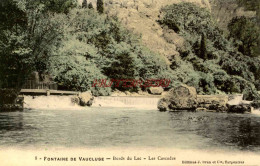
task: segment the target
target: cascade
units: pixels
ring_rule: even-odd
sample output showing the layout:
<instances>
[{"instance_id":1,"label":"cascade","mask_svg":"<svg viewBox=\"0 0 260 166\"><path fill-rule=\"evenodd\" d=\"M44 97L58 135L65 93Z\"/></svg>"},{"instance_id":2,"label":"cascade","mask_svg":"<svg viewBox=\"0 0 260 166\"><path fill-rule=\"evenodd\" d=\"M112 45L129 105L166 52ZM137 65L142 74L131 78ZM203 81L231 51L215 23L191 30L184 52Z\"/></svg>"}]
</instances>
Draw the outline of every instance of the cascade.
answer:
<instances>
[{"instance_id":1,"label":"cascade","mask_svg":"<svg viewBox=\"0 0 260 166\"><path fill-rule=\"evenodd\" d=\"M100 97L96 97L94 100L93 106L96 107L127 107L140 108L157 109L157 104L160 98L161 97L145 97L139 96L135 97L131 96L112 96L104 97L106 96L102 96Z\"/></svg>"}]
</instances>

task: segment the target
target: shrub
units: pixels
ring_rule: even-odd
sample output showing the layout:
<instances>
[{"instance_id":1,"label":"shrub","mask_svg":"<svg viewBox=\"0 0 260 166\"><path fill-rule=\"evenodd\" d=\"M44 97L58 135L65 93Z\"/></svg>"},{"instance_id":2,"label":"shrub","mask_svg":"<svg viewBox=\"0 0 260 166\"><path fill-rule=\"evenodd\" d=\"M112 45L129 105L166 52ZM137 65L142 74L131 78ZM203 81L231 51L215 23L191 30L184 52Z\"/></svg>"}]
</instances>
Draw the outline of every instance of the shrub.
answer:
<instances>
[{"instance_id":1,"label":"shrub","mask_svg":"<svg viewBox=\"0 0 260 166\"><path fill-rule=\"evenodd\" d=\"M96 54L95 49L88 46L86 47L84 43L79 42L79 41L71 39L67 41L64 41L63 46L58 50L56 55L51 58L51 63L49 68L50 72L58 83L60 89L67 90L81 91L82 92L86 91L91 90L94 95L109 95L111 91L110 87L104 88L96 87L92 87L93 82L96 78L97 80L102 79L107 79L107 77L101 73L100 69L97 68L95 64L92 63L90 59L86 59L84 55L87 51L90 56L95 56L92 54Z\"/></svg>"}]
</instances>

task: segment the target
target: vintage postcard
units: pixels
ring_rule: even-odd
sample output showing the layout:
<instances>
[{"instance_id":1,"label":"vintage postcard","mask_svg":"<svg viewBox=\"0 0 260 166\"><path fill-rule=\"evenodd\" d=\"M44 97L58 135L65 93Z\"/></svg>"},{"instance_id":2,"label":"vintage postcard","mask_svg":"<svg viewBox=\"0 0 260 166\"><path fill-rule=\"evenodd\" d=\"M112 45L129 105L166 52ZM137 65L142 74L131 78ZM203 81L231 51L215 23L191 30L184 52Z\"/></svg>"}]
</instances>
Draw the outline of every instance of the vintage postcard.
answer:
<instances>
[{"instance_id":1,"label":"vintage postcard","mask_svg":"<svg viewBox=\"0 0 260 166\"><path fill-rule=\"evenodd\" d=\"M101 166L243 166L260 166L260 0L0 0L0 166L78 166L82 165Z\"/></svg>"}]
</instances>

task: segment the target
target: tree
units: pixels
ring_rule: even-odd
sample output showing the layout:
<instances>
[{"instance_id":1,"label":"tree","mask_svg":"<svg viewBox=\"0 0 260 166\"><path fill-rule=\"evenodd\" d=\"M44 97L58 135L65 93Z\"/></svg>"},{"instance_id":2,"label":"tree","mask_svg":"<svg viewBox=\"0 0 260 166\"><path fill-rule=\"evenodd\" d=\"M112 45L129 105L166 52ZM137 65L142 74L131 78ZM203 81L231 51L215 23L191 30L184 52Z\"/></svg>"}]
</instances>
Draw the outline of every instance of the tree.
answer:
<instances>
[{"instance_id":1,"label":"tree","mask_svg":"<svg viewBox=\"0 0 260 166\"><path fill-rule=\"evenodd\" d=\"M202 33L200 47L200 56L202 59L207 60L208 59L207 55L206 42L206 37L204 33Z\"/></svg>"},{"instance_id":2,"label":"tree","mask_svg":"<svg viewBox=\"0 0 260 166\"><path fill-rule=\"evenodd\" d=\"M260 27L260 0L237 0L237 1L239 5L239 6L243 6L246 10L255 11L256 11L256 18L258 27ZM260 53L260 37L257 42L256 52L258 52L259 55ZM259 32L258 33L259 35Z\"/></svg>"},{"instance_id":3,"label":"tree","mask_svg":"<svg viewBox=\"0 0 260 166\"><path fill-rule=\"evenodd\" d=\"M43 63L48 63L48 58L52 55L52 51L59 45L60 38L62 37L63 31L60 27L62 21L58 21L63 19L61 15L46 13L42 5L38 5L33 8L27 6L30 1L27 2L23 1L18 3L18 2L14 0L7 1L1 3L0 8L1 12L0 33L0 77L1 87L8 88L21 88L26 78L30 75L32 71L38 70L42 70L44 66Z\"/></svg>"},{"instance_id":4,"label":"tree","mask_svg":"<svg viewBox=\"0 0 260 166\"><path fill-rule=\"evenodd\" d=\"M116 61L112 62L111 66L108 67L106 71L106 75L107 75L111 78L117 80L121 80L134 79L135 77L136 64L134 63L134 59L129 52L122 52L120 53L114 57ZM119 85L118 89L123 90L129 89L130 88L125 88L121 86L123 85Z\"/></svg>"},{"instance_id":5,"label":"tree","mask_svg":"<svg viewBox=\"0 0 260 166\"><path fill-rule=\"evenodd\" d=\"M26 39L26 35L27 21L26 13L18 7L15 1L1 1L0 10L1 11L0 16L0 88L16 88L21 87L23 78L21 74L25 74L27 69L25 65L26 62L23 62L24 58L27 57L31 50L25 43Z\"/></svg>"},{"instance_id":6,"label":"tree","mask_svg":"<svg viewBox=\"0 0 260 166\"><path fill-rule=\"evenodd\" d=\"M204 33L212 27L209 26L214 26L214 22L212 19L210 12L205 8L201 8L198 6L192 3L182 2L182 3L170 5L163 8L162 7L162 12L166 13L165 14L163 18L160 22L161 23L166 25L171 29L179 33L186 31L193 33L197 33L200 34L204 32Z\"/></svg>"},{"instance_id":7,"label":"tree","mask_svg":"<svg viewBox=\"0 0 260 166\"><path fill-rule=\"evenodd\" d=\"M82 4L82 8L87 8L87 0L83 0Z\"/></svg>"},{"instance_id":8,"label":"tree","mask_svg":"<svg viewBox=\"0 0 260 166\"><path fill-rule=\"evenodd\" d=\"M40 5L44 5L44 11L47 12L49 11L57 13L64 13L68 14L68 13L71 9L76 7L77 5L77 0L25 0L27 4L27 8L30 9L34 9L35 7ZM19 0L15 0L17 1Z\"/></svg>"},{"instance_id":9,"label":"tree","mask_svg":"<svg viewBox=\"0 0 260 166\"><path fill-rule=\"evenodd\" d=\"M251 57L258 56L260 54L258 42L260 41L260 28L257 24L255 19L253 18L247 18L243 16L241 17L236 17L232 19L228 25L228 29L230 33L229 36L230 38L234 38L236 47L237 47L239 51L243 54Z\"/></svg>"},{"instance_id":10,"label":"tree","mask_svg":"<svg viewBox=\"0 0 260 166\"><path fill-rule=\"evenodd\" d=\"M104 12L104 5L103 0L97 0L97 11L101 14L105 13Z\"/></svg>"},{"instance_id":11,"label":"tree","mask_svg":"<svg viewBox=\"0 0 260 166\"><path fill-rule=\"evenodd\" d=\"M93 4L90 2L88 6L89 9L94 9Z\"/></svg>"}]
</instances>

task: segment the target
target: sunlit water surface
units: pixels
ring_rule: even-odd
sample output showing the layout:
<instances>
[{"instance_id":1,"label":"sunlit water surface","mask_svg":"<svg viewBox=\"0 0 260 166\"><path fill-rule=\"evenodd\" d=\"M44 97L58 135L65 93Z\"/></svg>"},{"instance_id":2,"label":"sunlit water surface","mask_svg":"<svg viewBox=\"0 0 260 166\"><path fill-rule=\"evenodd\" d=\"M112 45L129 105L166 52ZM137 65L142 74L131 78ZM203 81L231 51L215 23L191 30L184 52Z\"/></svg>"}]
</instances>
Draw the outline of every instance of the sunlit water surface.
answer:
<instances>
[{"instance_id":1,"label":"sunlit water surface","mask_svg":"<svg viewBox=\"0 0 260 166\"><path fill-rule=\"evenodd\" d=\"M216 149L230 151L252 151L260 153L260 116L251 114L234 114L201 112L161 112L154 110L146 110L126 108L87 108L83 110L26 110L22 112L0 113L0 147L25 147L29 146L38 147L52 147L57 146L70 147L149 147L191 149Z\"/></svg>"}]
</instances>

